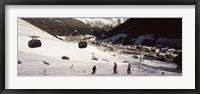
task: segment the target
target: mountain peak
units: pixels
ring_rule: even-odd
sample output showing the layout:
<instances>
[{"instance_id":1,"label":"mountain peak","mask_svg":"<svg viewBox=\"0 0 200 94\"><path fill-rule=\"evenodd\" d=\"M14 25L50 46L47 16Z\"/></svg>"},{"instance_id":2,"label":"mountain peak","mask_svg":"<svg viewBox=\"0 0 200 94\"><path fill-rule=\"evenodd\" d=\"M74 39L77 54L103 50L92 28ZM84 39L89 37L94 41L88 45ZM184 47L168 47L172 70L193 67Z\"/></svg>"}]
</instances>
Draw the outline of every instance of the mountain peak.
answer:
<instances>
[{"instance_id":1,"label":"mountain peak","mask_svg":"<svg viewBox=\"0 0 200 94\"><path fill-rule=\"evenodd\" d=\"M96 27L100 28L107 27L116 27L116 26L121 24L125 22L128 18L73 18L79 20L86 24L91 26L92 27Z\"/></svg>"}]
</instances>

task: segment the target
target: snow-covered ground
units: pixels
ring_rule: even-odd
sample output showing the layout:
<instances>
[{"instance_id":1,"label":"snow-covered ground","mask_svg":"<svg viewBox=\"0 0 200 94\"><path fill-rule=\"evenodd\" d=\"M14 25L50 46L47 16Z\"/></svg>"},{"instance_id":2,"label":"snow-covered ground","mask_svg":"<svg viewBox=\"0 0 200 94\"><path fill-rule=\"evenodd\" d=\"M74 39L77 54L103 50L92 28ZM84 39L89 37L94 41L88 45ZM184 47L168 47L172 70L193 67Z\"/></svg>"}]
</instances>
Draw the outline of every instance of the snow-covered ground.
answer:
<instances>
[{"instance_id":1,"label":"snow-covered ground","mask_svg":"<svg viewBox=\"0 0 200 94\"><path fill-rule=\"evenodd\" d=\"M70 42L62 41L58 39L53 36L21 19L18 19L18 61L23 62L20 64L18 64L18 76L90 76L91 77L92 68L95 64L97 68L96 74L92 76L145 76L149 75L152 76L156 75L157 76L164 76L168 75L177 76L181 76L182 74L181 72L176 70L176 65L172 62L163 62L155 60L152 61L148 60L143 60L143 69L139 70L138 67L139 63L139 59L132 58L133 55L122 54L118 52L104 52L103 50L91 45L86 48L80 49L77 42ZM28 48L28 41L32 39L28 37L33 35L38 36L42 43L42 46L38 48ZM129 61L132 66L132 74L126 74L127 66ZM118 66L117 68L118 74L113 74L113 67L115 61ZM60 57L65 56L69 57L69 60L62 60ZM91 59L93 56L99 59L97 61ZM44 63L45 60L48 64Z\"/></svg>"}]
</instances>

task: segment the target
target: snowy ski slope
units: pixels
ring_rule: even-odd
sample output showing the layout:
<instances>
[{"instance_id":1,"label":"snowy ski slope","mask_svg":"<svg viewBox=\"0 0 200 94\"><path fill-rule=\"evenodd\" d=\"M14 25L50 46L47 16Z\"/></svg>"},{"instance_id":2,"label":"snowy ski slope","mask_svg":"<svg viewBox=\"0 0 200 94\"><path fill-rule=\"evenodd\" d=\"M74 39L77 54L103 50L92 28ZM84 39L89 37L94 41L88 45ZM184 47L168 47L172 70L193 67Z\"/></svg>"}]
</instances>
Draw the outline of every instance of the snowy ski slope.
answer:
<instances>
[{"instance_id":1,"label":"snowy ski slope","mask_svg":"<svg viewBox=\"0 0 200 94\"><path fill-rule=\"evenodd\" d=\"M150 76L157 75L161 76L166 75L174 75L172 76L182 75L182 73L180 72L175 71L176 66L174 63L170 62L166 62L156 61L152 62L145 60L144 61L144 65L142 70L138 70L138 65L139 59L135 59L130 55L119 54L118 52L104 52L100 49L91 45L88 45L88 47L83 49L79 49L78 47L78 43L76 42L68 42L62 41L49 34L42 30L36 27L21 19L18 19L18 60L22 62L21 64L18 64L18 71L17 69L18 76L85 76L83 75L91 76L92 68L95 64L97 67L97 71L95 75L93 76L120 76L118 75L126 76L137 75L141 76L152 75ZM32 39L31 38L27 36L31 36L33 35L38 36L42 43L42 46L38 48L29 48L28 45L28 41ZM132 74L126 74L127 67L128 63L126 62L130 62L132 65ZM118 65L118 74L113 74L113 64L115 61ZM94 56L98 58L98 61L92 60L92 53L94 53ZM69 57L69 60L62 60L60 57L65 56ZM42 61L44 61L50 64L48 65L46 64Z\"/></svg>"}]
</instances>

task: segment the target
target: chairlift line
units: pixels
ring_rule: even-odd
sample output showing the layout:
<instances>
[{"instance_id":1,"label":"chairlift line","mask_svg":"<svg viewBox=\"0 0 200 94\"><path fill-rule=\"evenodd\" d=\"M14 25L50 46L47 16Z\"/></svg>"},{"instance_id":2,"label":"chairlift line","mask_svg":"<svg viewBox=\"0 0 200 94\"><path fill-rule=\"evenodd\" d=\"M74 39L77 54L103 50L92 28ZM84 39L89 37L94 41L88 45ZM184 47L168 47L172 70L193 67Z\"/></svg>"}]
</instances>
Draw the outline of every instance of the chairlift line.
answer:
<instances>
[{"instance_id":1,"label":"chairlift line","mask_svg":"<svg viewBox=\"0 0 200 94\"><path fill-rule=\"evenodd\" d=\"M38 27L34 27L23 24L18 23L18 25L22 25L26 27L28 27L34 29L40 29Z\"/></svg>"},{"instance_id":2,"label":"chairlift line","mask_svg":"<svg viewBox=\"0 0 200 94\"><path fill-rule=\"evenodd\" d=\"M18 33L19 34L21 35L19 36L27 36L25 37L29 36L28 37L30 36L32 36L28 34ZM54 40L50 38L44 38L46 37L37 36L41 39L43 39ZM35 36L35 35L31 35L33 36Z\"/></svg>"}]
</instances>

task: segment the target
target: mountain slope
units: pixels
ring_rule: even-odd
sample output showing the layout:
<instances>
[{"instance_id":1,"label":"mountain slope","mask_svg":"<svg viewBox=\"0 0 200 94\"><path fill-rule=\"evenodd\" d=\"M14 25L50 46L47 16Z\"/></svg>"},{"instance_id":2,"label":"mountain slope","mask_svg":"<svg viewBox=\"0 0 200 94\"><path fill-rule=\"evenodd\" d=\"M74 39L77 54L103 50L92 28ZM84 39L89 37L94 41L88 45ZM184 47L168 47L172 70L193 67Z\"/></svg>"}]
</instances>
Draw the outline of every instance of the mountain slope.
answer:
<instances>
[{"instance_id":1,"label":"mountain slope","mask_svg":"<svg viewBox=\"0 0 200 94\"><path fill-rule=\"evenodd\" d=\"M100 37L103 35L104 35L114 27L124 22L127 18L21 18L24 20L36 26L52 35L56 37L59 36L83 35L87 34L94 35L98 37Z\"/></svg>"},{"instance_id":2,"label":"mountain slope","mask_svg":"<svg viewBox=\"0 0 200 94\"><path fill-rule=\"evenodd\" d=\"M121 24L125 22L128 18L73 18L79 20L85 23L85 24L90 25L90 26L96 28L94 27L99 28L112 27L116 27L116 26Z\"/></svg>"},{"instance_id":3,"label":"mountain slope","mask_svg":"<svg viewBox=\"0 0 200 94\"><path fill-rule=\"evenodd\" d=\"M78 43L66 43L65 41L61 41L53 36L38 28L20 19L18 21L18 37L19 35L18 42L18 50L24 52L37 54L41 55L48 56L56 58L61 59L61 56L67 55L65 56L71 56L70 59L70 60L74 61L73 60L79 61L79 60L83 61L88 60L86 61L91 60L91 53L99 53L99 56L113 57L113 56L108 54L108 53L103 52L96 48L92 46L88 45L87 49L79 49L78 47ZM37 39L40 39L42 43L42 46L38 48L29 48L28 45L28 41L32 39L28 36L33 36L31 35L38 36L40 37ZM62 50L64 51L61 51Z\"/></svg>"},{"instance_id":4,"label":"mountain slope","mask_svg":"<svg viewBox=\"0 0 200 94\"><path fill-rule=\"evenodd\" d=\"M160 43L156 40L159 40L161 44L163 42L165 45L167 42L171 45L169 42L173 41L174 39L173 43L179 42L177 45L178 47L182 46L182 43L180 43L182 39L182 19L180 18L131 18L127 20L127 21L120 25L112 29L108 34L109 38L122 34L127 35L127 36L122 38L121 41L124 44L140 44L143 42L137 42L139 41L149 39L148 37L149 35L153 38L150 38L150 42L151 41L155 43ZM114 42L115 42L115 40L111 40ZM163 40L164 38L166 41ZM162 39L162 42L161 41Z\"/></svg>"},{"instance_id":5,"label":"mountain slope","mask_svg":"<svg viewBox=\"0 0 200 94\"><path fill-rule=\"evenodd\" d=\"M24 20L32 24L45 31L54 36L60 35L58 36L73 35L89 34L93 34L94 33L90 31L92 31L90 26L89 26L78 20L70 18L21 18Z\"/></svg>"},{"instance_id":6,"label":"mountain slope","mask_svg":"<svg viewBox=\"0 0 200 94\"><path fill-rule=\"evenodd\" d=\"M142 72L137 69L137 64L138 66L139 59L134 59L131 55L121 54L117 52L105 52L101 49L91 45L88 45L88 47L84 49L79 49L78 47L78 43L76 42L70 42L62 41L49 34L45 31L40 29L25 21L20 19L18 19L18 59L21 63L17 65L17 75L20 76L91 76L92 68L95 64L97 67L97 72L94 76L98 75L99 76L118 76L123 75L121 76L146 75L164 75L161 73L165 72L164 76L165 75L173 75L178 76L183 74L175 70L176 66L173 62L165 62L153 60L155 61L153 62L147 60L144 60L143 65L144 65L144 69ZM38 48L29 48L28 45L28 41L31 40L30 35L40 36L39 37L38 39L42 41L42 46ZM126 74L127 67L128 63L124 63L125 61L131 63L133 69L132 74ZM118 65L118 74L112 74L113 64L115 61ZM69 60L62 60L60 57L65 56L69 57ZM98 58L98 61L92 60L93 52L94 56ZM170 69L171 70L166 70L166 69Z\"/></svg>"}]
</instances>

